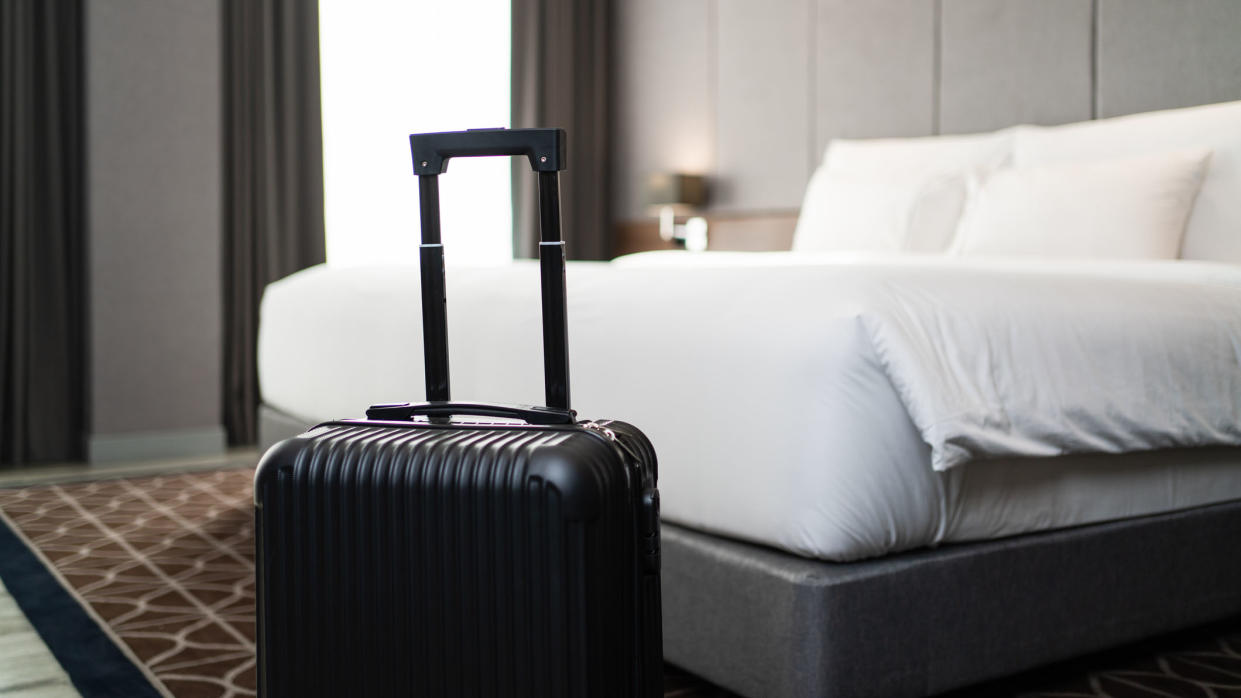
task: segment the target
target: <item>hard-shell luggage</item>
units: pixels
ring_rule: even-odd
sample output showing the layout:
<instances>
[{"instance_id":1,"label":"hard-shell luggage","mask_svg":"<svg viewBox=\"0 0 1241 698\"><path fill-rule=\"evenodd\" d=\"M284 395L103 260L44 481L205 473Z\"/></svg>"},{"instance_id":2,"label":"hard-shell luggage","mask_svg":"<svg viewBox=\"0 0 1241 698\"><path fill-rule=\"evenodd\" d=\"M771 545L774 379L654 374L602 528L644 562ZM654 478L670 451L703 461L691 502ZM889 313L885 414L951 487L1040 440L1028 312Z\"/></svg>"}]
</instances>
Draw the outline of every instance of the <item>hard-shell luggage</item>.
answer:
<instances>
[{"instance_id":1,"label":"hard-shell luggage","mask_svg":"<svg viewBox=\"0 0 1241 698\"><path fill-rule=\"evenodd\" d=\"M632 425L610 420L579 421L569 406L564 244L560 237L558 174L564 167L565 134L559 129L493 129L410 136L421 201L422 244L420 249L427 403L372 405L365 418L331 421L273 447L264 456L255 475L259 685L261 696L625 697L662 695L658 493L655 455L648 439ZM450 402L444 272L438 205L438 178L452 156L523 155L539 177L541 234L540 250L546 407ZM401 351L379 347L366 361L400 361ZM324 366L324 371L349 371L347 366Z\"/></svg>"}]
</instances>

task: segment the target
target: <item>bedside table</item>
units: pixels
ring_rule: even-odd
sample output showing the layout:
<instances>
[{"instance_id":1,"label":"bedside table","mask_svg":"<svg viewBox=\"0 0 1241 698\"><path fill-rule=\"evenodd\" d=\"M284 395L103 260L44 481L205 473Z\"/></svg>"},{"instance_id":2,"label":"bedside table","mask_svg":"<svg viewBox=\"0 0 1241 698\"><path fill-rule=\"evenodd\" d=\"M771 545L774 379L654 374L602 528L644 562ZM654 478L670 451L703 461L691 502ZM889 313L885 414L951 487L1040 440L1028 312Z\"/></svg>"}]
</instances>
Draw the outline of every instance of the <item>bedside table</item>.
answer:
<instances>
[{"instance_id":1,"label":"bedside table","mask_svg":"<svg viewBox=\"0 0 1241 698\"><path fill-rule=\"evenodd\" d=\"M798 212L772 212L749 214L724 214L707 216L709 227L708 250L749 251L777 251L790 249ZM614 225L613 256L648 251L682 249L676 243L662 240L659 235L659 223L656 218L620 222Z\"/></svg>"}]
</instances>

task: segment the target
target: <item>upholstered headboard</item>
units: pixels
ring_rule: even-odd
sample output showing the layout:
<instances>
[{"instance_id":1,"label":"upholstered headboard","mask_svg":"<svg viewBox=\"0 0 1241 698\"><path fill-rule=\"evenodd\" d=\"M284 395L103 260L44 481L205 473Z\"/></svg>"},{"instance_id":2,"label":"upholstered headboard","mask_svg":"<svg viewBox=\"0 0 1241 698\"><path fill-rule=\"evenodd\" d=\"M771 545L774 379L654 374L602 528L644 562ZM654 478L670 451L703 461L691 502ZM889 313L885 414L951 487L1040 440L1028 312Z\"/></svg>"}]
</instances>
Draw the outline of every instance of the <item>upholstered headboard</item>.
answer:
<instances>
[{"instance_id":1,"label":"upholstered headboard","mask_svg":"<svg viewBox=\"0 0 1241 698\"><path fill-rule=\"evenodd\" d=\"M830 138L924 135L990 130L1019 123L1055 124L1165 108L1241 99L1241 0L762 0L628 0L618 4L615 205L619 221L643 218L641 182L646 172L674 170L707 174L713 187L711 211L728 215L796 211L807 180Z\"/></svg>"}]
</instances>

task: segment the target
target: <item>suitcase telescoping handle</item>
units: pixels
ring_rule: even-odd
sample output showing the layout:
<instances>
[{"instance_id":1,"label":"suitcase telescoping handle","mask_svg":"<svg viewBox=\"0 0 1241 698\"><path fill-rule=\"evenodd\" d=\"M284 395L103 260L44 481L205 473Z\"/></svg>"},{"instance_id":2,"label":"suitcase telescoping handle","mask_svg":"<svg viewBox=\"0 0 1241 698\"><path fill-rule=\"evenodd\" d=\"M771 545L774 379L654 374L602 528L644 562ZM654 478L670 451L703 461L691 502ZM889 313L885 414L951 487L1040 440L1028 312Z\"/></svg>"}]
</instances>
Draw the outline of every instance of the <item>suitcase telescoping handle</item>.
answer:
<instances>
[{"instance_id":1,"label":"suitcase telescoping handle","mask_svg":"<svg viewBox=\"0 0 1241 698\"><path fill-rule=\"evenodd\" d=\"M477 414L510 417L543 423L574 423L574 413L570 410L564 243L560 233L559 171L565 168L565 133L562 129L542 128L534 129L483 129L410 135L415 174L418 174L421 215L420 263L427 405L410 406L411 413L442 417L454 414ZM444 260L440 226L438 176L445 171L450 157L501 156L526 156L533 170L538 173L540 237L539 249L542 302L545 393L546 407L516 407L450 402Z\"/></svg>"}]
</instances>

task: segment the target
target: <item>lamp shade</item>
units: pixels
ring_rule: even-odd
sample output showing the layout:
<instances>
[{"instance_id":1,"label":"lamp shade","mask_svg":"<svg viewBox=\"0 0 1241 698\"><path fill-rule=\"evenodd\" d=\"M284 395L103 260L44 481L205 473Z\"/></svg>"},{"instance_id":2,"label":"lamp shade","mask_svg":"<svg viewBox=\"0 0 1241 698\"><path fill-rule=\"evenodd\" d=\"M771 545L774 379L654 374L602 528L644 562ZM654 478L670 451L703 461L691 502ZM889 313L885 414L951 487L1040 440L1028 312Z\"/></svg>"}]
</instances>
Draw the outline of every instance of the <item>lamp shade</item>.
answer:
<instances>
[{"instance_id":1,"label":"lamp shade","mask_svg":"<svg viewBox=\"0 0 1241 698\"><path fill-rule=\"evenodd\" d=\"M690 210L703 206L707 200L707 190L705 178L699 175L660 172L651 174L647 179L645 193L648 206L653 207L671 206L683 210Z\"/></svg>"}]
</instances>

